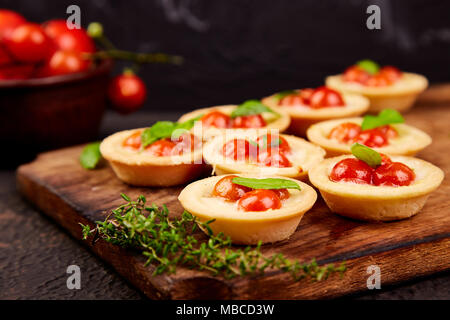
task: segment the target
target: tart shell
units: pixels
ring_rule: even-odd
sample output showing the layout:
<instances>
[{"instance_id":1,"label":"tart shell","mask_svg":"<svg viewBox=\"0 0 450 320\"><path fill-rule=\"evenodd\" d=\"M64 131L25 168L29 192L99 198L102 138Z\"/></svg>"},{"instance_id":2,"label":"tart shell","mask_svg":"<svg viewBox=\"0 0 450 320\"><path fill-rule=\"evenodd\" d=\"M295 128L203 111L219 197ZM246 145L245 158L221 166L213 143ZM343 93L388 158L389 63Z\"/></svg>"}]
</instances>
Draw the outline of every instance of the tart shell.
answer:
<instances>
[{"instance_id":1,"label":"tart shell","mask_svg":"<svg viewBox=\"0 0 450 320\"><path fill-rule=\"evenodd\" d=\"M392 155L399 155L412 156L426 147L433 141L430 136L421 130L405 124L394 124L392 125L399 133L400 137L390 140L389 145L373 149L379 152ZM320 146L327 151L327 157L331 157L346 154L351 154L351 144L342 143L334 139L329 139L328 136L331 130L342 123L350 122L360 125L362 124L363 118L356 117L358 118L349 118L325 121L311 126L307 131L308 140Z\"/></svg>"},{"instance_id":2,"label":"tart shell","mask_svg":"<svg viewBox=\"0 0 450 320\"><path fill-rule=\"evenodd\" d=\"M348 154L343 156L326 159L317 166L310 170L309 177L310 181L320 192L330 210L344 216L355 219L370 221L390 221L408 218L418 213L423 207L430 194L441 184L444 174L442 170L428 162L416 158L400 156L395 156L391 157L392 160L401 162L407 165L415 171L416 175L415 181L410 186L394 187L377 186L342 182L334 182L329 179L329 174L336 163L346 158L354 158Z\"/></svg>"},{"instance_id":3,"label":"tart shell","mask_svg":"<svg viewBox=\"0 0 450 320\"><path fill-rule=\"evenodd\" d=\"M128 150L122 146L123 141L128 137L137 131L141 131L145 129L136 129L118 132L108 137L101 143L100 148L102 155L110 164L113 170L119 179L128 184L136 186L149 186L166 187L184 184L191 181L203 173L205 166L202 161L202 152L201 148L191 153L179 156L171 156L158 157L141 152Z\"/></svg>"},{"instance_id":4,"label":"tart shell","mask_svg":"<svg viewBox=\"0 0 450 320\"><path fill-rule=\"evenodd\" d=\"M317 194L313 188L304 183L294 180L301 186L301 191L293 190L290 198L292 201L288 204L283 201L283 207L279 209L262 212L246 212L237 209L236 203L228 204L225 200L212 196L211 193L215 185L224 176L216 176L193 182L183 189L178 198L184 208L203 222L213 219L216 220L209 225L215 235L221 232L230 237L233 243L237 244L254 245L260 241L263 243L271 243L284 240L294 233L303 216L314 204L317 198ZM256 177L246 174L238 176L249 177ZM211 205L215 200L218 205Z\"/></svg>"},{"instance_id":5,"label":"tart shell","mask_svg":"<svg viewBox=\"0 0 450 320\"><path fill-rule=\"evenodd\" d=\"M230 115L237 105L225 105L221 106L217 106L208 108L204 108L193 111L184 115L178 119L178 122L184 122L188 120L192 119L201 115L209 113L213 111L219 111L225 114ZM288 114L279 108L270 108L281 115L280 117L272 119L274 121L269 122L266 127L260 129L276 129L283 132L288 128L291 120ZM210 138L219 135L223 134L227 131L234 130L238 129L228 129L209 127L211 128L202 128L203 132L196 132L197 127L195 125L193 129L195 136L202 136L204 141L206 141ZM263 117L266 121L274 115L264 113Z\"/></svg>"},{"instance_id":6,"label":"tart shell","mask_svg":"<svg viewBox=\"0 0 450 320\"><path fill-rule=\"evenodd\" d=\"M342 81L342 75L337 75L326 77L326 85L336 90L351 93L360 94L366 97L370 100L370 105L369 112L373 113L377 113L382 110L387 108L394 109L400 112L405 112L411 108L420 93L424 91L428 86L428 81L424 76L417 74L404 72L402 78L392 85L384 87L370 87L355 83L350 83Z\"/></svg>"},{"instance_id":7,"label":"tart shell","mask_svg":"<svg viewBox=\"0 0 450 320\"><path fill-rule=\"evenodd\" d=\"M344 107L329 107L317 109L313 109L308 107L302 107L290 106L282 107L278 106L278 101L274 95L262 99L263 103L272 108L278 107L288 113L291 118L291 122L288 131L289 133L300 136L305 137L307 129L312 125L319 122L327 120L358 116L366 112L369 108L369 100L361 95L355 94L341 94L346 104Z\"/></svg>"}]
</instances>

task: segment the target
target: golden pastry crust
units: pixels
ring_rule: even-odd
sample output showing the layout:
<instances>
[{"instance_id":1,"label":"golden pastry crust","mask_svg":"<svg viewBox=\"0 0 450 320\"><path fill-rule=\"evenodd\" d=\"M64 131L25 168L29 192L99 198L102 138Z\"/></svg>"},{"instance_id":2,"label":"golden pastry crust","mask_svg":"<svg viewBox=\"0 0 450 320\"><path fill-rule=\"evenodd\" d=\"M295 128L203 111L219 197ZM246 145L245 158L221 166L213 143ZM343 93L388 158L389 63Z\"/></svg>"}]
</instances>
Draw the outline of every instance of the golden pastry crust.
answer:
<instances>
[{"instance_id":1,"label":"golden pastry crust","mask_svg":"<svg viewBox=\"0 0 450 320\"><path fill-rule=\"evenodd\" d=\"M418 95L426 89L428 85L428 81L424 76L417 74L404 72L401 78L393 84L389 86L379 87L375 87L365 86L361 84L352 82L344 82L341 75L330 76L326 78L326 85L336 90L351 93L360 94L366 97L370 100L370 105L369 112L376 113L387 108L394 109L403 112L409 110L417 98Z\"/></svg>"},{"instance_id":2,"label":"golden pastry crust","mask_svg":"<svg viewBox=\"0 0 450 320\"><path fill-rule=\"evenodd\" d=\"M282 207L279 209L260 212L247 212L239 210L237 206L237 202L229 202L219 197L212 196L212 192L215 185L224 176L216 176L193 182L183 189L178 198L183 207L189 212L198 218L201 222L205 222L215 218L215 221L209 225L214 234L221 232L230 237L235 244L245 244L250 245L257 244L260 240L263 243L271 243L287 239L296 229L302 217L314 204L317 198L317 195L313 188L304 183L294 180L300 185L301 190L289 190L291 196L287 199L282 201ZM257 177L249 174L240 175L238 176L249 177Z\"/></svg>"},{"instance_id":3,"label":"golden pastry crust","mask_svg":"<svg viewBox=\"0 0 450 320\"><path fill-rule=\"evenodd\" d=\"M425 203L430 193L434 191L441 183L444 177L443 171L430 163L416 158L400 156L391 156L392 161L396 161L404 163L414 170L416 178L411 185L398 187L377 186L342 182L333 182L329 178L332 169L336 163L346 158L354 158L348 154L343 156L326 159L317 166L310 170L309 175L310 182L319 190L326 203L331 210L341 215L360 220L375 221L387 221L403 219L413 216L421 210Z\"/></svg>"},{"instance_id":4,"label":"golden pastry crust","mask_svg":"<svg viewBox=\"0 0 450 320\"><path fill-rule=\"evenodd\" d=\"M382 147L373 149L379 152L387 154L412 156L426 147L433 141L430 136L421 130L405 124L391 124L397 131L399 135L397 138L389 139L389 145ZM364 118L356 117L358 118L352 118L332 120L321 122L310 127L307 131L308 140L322 147L327 153L327 157L331 157L344 154L351 154L351 144L342 143L334 139L329 139L328 136L332 129L343 123L349 122L361 125Z\"/></svg>"},{"instance_id":5,"label":"golden pastry crust","mask_svg":"<svg viewBox=\"0 0 450 320\"><path fill-rule=\"evenodd\" d=\"M276 112L280 114L280 116L277 116L272 113L263 113L262 116L267 123L267 126L263 129L276 129L282 132L286 130L289 126L290 122L290 118L288 114L282 110L278 108L271 108ZM224 105L222 106L217 106L206 108L199 109L188 113L179 118L177 122L184 122L199 116L205 114L215 111L219 111L225 114L230 115L235 108L237 108L237 105ZM209 128L203 128L203 133L193 132L198 136L202 134L204 142L210 138L215 136L224 134L225 131L234 130L238 129L224 129L211 127ZM196 130L196 126L191 130Z\"/></svg>"},{"instance_id":6,"label":"golden pastry crust","mask_svg":"<svg viewBox=\"0 0 450 320\"><path fill-rule=\"evenodd\" d=\"M309 127L314 124L326 120L351 117L358 116L366 112L369 108L369 100L361 95L341 93L343 99L346 105L342 107L330 107L315 109L305 106L292 106L280 107L277 100L274 95L262 99L262 102L266 105L272 108L276 107L281 109L288 113L291 118L291 122L287 132L300 136L306 136L306 132Z\"/></svg>"},{"instance_id":7,"label":"golden pastry crust","mask_svg":"<svg viewBox=\"0 0 450 320\"><path fill-rule=\"evenodd\" d=\"M183 184L193 180L201 174L204 168L202 161L202 150L199 148L193 152L184 154L179 156L168 156L160 157L154 156L145 152L136 151L123 147L123 141L136 132L144 130L145 129L135 129L118 132L104 139L100 146L100 150L103 156L110 164L113 170L119 179L128 184L138 186L173 186Z\"/></svg>"},{"instance_id":8,"label":"golden pastry crust","mask_svg":"<svg viewBox=\"0 0 450 320\"><path fill-rule=\"evenodd\" d=\"M271 131L263 129L257 130L247 130L244 132L233 132L223 136L218 136L213 138L204 145L204 150L203 154L205 161L213 166L216 175L220 175L232 173L247 173L257 175L275 175L303 180L307 179L308 170L321 161L322 161L325 155L325 151L320 147L310 143L303 139L294 136L281 134L280 136L286 139L292 150L291 154L286 155L288 159L293 165L292 167L281 168L271 167L267 167L226 158L222 154L222 148L225 143L236 138L243 139L251 139L255 141L258 137Z\"/></svg>"}]
</instances>

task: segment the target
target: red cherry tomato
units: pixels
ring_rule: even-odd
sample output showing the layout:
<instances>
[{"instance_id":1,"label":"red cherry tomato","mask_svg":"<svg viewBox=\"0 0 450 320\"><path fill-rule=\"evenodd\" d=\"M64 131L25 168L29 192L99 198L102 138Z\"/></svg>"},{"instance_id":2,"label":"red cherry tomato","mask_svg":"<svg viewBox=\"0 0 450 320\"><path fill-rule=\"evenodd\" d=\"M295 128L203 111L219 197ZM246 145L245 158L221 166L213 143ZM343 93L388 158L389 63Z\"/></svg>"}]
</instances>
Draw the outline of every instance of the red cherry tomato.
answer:
<instances>
[{"instance_id":1,"label":"red cherry tomato","mask_svg":"<svg viewBox=\"0 0 450 320\"><path fill-rule=\"evenodd\" d=\"M231 118L227 115L219 111L213 111L209 113L208 113L201 118L202 122L202 125L206 127L225 128L230 128L231 126Z\"/></svg>"},{"instance_id":2,"label":"red cherry tomato","mask_svg":"<svg viewBox=\"0 0 450 320\"><path fill-rule=\"evenodd\" d=\"M368 72L356 65L350 67L345 70L342 77L343 81L350 82L355 82L361 84L366 84L366 83L370 77L370 75Z\"/></svg>"},{"instance_id":3,"label":"red cherry tomato","mask_svg":"<svg viewBox=\"0 0 450 320\"><path fill-rule=\"evenodd\" d=\"M6 36L17 27L22 24L26 23L26 19L24 17L14 11L2 9L0 11L0 39L1 39L5 36Z\"/></svg>"},{"instance_id":4,"label":"red cherry tomato","mask_svg":"<svg viewBox=\"0 0 450 320\"><path fill-rule=\"evenodd\" d=\"M340 93L332 89L328 88L324 86L322 86L316 89L315 89L310 98L310 107L315 108L332 107L341 106L345 105L344 101Z\"/></svg>"},{"instance_id":5,"label":"red cherry tomato","mask_svg":"<svg viewBox=\"0 0 450 320\"><path fill-rule=\"evenodd\" d=\"M173 142L167 139L161 139L151 144L145 148L145 151L155 156L161 157L162 156L169 156L173 155L173 150L176 146L177 145Z\"/></svg>"},{"instance_id":6,"label":"red cherry tomato","mask_svg":"<svg viewBox=\"0 0 450 320\"><path fill-rule=\"evenodd\" d=\"M392 163L387 163L380 166L374 171L373 176L373 181L374 185L379 186L406 186L410 185L415 178L415 173L406 165L402 163L398 162L390 162Z\"/></svg>"},{"instance_id":7,"label":"red cherry tomato","mask_svg":"<svg viewBox=\"0 0 450 320\"><path fill-rule=\"evenodd\" d=\"M222 197L228 200L232 201L236 201L240 199L244 194L252 190L252 189L247 187L236 184L232 182L232 178L238 177L235 175L230 175L232 176L227 176L219 180L216 184L213 190L213 195Z\"/></svg>"},{"instance_id":8,"label":"red cherry tomato","mask_svg":"<svg viewBox=\"0 0 450 320\"><path fill-rule=\"evenodd\" d=\"M314 90L314 89L309 88L305 88L298 91L297 93L288 95L284 97L279 101L279 105L287 106L300 105L309 105L310 103L310 98Z\"/></svg>"},{"instance_id":9,"label":"red cherry tomato","mask_svg":"<svg viewBox=\"0 0 450 320\"><path fill-rule=\"evenodd\" d=\"M392 160L386 155L382 153L379 153L381 157L382 161L381 160L381 165L385 164L392 163Z\"/></svg>"},{"instance_id":10,"label":"red cherry tomato","mask_svg":"<svg viewBox=\"0 0 450 320\"><path fill-rule=\"evenodd\" d=\"M260 152L265 151L269 149L277 149L283 152L290 152L291 149L286 139L276 134L266 134L258 137L256 141L259 147Z\"/></svg>"},{"instance_id":11,"label":"red cherry tomato","mask_svg":"<svg viewBox=\"0 0 450 320\"><path fill-rule=\"evenodd\" d=\"M382 147L388 145L388 139L384 133L383 132L383 131L378 128L374 128L374 129L365 130L360 133L356 138L356 142L367 146L372 148L377 147Z\"/></svg>"},{"instance_id":12,"label":"red cherry tomato","mask_svg":"<svg viewBox=\"0 0 450 320\"><path fill-rule=\"evenodd\" d=\"M266 126L266 123L263 117L260 114L256 115L251 115L233 118L232 127L235 128L261 128Z\"/></svg>"},{"instance_id":13,"label":"red cherry tomato","mask_svg":"<svg viewBox=\"0 0 450 320\"><path fill-rule=\"evenodd\" d=\"M91 37L87 33L84 29L80 28L81 29L68 29L66 20L53 20L44 24L44 29L47 35L52 38L55 44L59 50L76 52L79 53L90 53L95 52L95 44Z\"/></svg>"},{"instance_id":14,"label":"red cherry tomato","mask_svg":"<svg viewBox=\"0 0 450 320\"><path fill-rule=\"evenodd\" d=\"M260 152L258 153L257 162L261 165L263 165L269 167L276 167L280 168L291 167L292 165L288 159L284 154L283 152L279 150L269 149L270 150Z\"/></svg>"},{"instance_id":15,"label":"red cherry tomato","mask_svg":"<svg viewBox=\"0 0 450 320\"><path fill-rule=\"evenodd\" d=\"M0 67L6 65L12 64L13 62L12 58L5 48L0 44Z\"/></svg>"},{"instance_id":16,"label":"red cherry tomato","mask_svg":"<svg viewBox=\"0 0 450 320\"><path fill-rule=\"evenodd\" d=\"M239 199L238 204L238 208L245 211L266 211L270 209L277 209L281 208L281 202L277 195L274 191L270 190L262 189L258 189L246 193Z\"/></svg>"},{"instance_id":17,"label":"red cherry tomato","mask_svg":"<svg viewBox=\"0 0 450 320\"><path fill-rule=\"evenodd\" d=\"M236 161L246 161L250 159L256 158L258 151L258 147L250 143L246 140L242 139L233 139L224 144L222 148L222 152L225 157L230 159L234 159Z\"/></svg>"},{"instance_id":18,"label":"red cherry tomato","mask_svg":"<svg viewBox=\"0 0 450 320\"><path fill-rule=\"evenodd\" d=\"M147 92L145 84L139 77L133 74L124 73L124 74L114 77L111 81L108 88L108 96L113 108L120 113L127 114L135 111L141 107L145 100L147 95Z\"/></svg>"},{"instance_id":19,"label":"red cherry tomato","mask_svg":"<svg viewBox=\"0 0 450 320\"><path fill-rule=\"evenodd\" d=\"M338 162L333 168L330 175L330 180L337 182L342 181L347 182L351 182L361 184L371 184L372 179L372 175L373 169L366 163L358 159L352 158L348 158Z\"/></svg>"},{"instance_id":20,"label":"red cherry tomato","mask_svg":"<svg viewBox=\"0 0 450 320\"><path fill-rule=\"evenodd\" d=\"M343 123L339 125L331 130L328 136L329 139L335 139L343 143L348 143L353 142L355 138L359 135L361 131L361 127L357 124L349 122L345 123Z\"/></svg>"},{"instance_id":21,"label":"red cherry tomato","mask_svg":"<svg viewBox=\"0 0 450 320\"><path fill-rule=\"evenodd\" d=\"M126 139L124 140L123 145L125 147L129 147L135 149L139 149L141 146L141 138L142 132L138 131L134 133Z\"/></svg>"},{"instance_id":22,"label":"red cherry tomato","mask_svg":"<svg viewBox=\"0 0 450 320\"><path fill-rule=\"evenodd\" d=\"M398 135L398 133L396 129L389 125L384 125L386 126L378 127L378 129L382 132L383 132L388 139L396 138Z\"/></svg>"},{"instance_id":23,"label":"red cherry tomato","mask_svg":"<svg viewBox=\"0 0 450 320\"><path fill-rule=\"evenodd\" d=\"M8 65L1 67L0 68L0 80L20 80L27 79L32 77L35 70L35 65L33 64L11 64L13 65Z\"/></svg>"},{"instance_id":24,"label":"red cherry tomato","mask_svg":"<svg viewBox=\"0 0 450 320\"><path fill-rule=\"evenodd\" d=\"M392 84L392 83L389 78L385 75L380 73L376 73L378 74L373 75L367 80L366 85L366 86L379 87L388 86Z\"/></svg>"},{"instance_id":25,"label":"red cherry tomato","mask_svg":"<svg viewBox=\"0 0 450 320\"><path fill-rule=\"evenodd\" d=\"M201 139L200 141L197 137L190 133L185 133L181 135L174 141L172 141L176 144L178 151L181 153L185 153L192 152L196 149L194 148L200 147Z\"/></svg>"},{"instance_id":26,"label":"red cherry tomato","mask_svg":"<svg viewBox=\"0 0 450 320\"><path fill-rule=\"evenodd\" d=\"M89 68L91 64L91 60L82 58L81 54L79 53L67 51L56 51L51 57L48 61L43 67L41 72L37 75L43 77L48 76L52 76L68 74L81 72L85 71Z\"/></svg>"},{"instance_id":27,"label":"red cherry tomato","mask_svg":"<svg viewBox=\"0 0 450 320\"><path fill-rule=\"evenodd\" d=\"M386 78L392 83L393 83L402 77L402 73L398 68L391 66L384 66L386 67L382 67L378 72L380 74L381 74Z\"/></svg>"},{"instance_id":28,"label":"red cherry tomato","mask_svg":"<svg viewBox=\"0 0 450 320\"><path fill-rule=\"evenodd\" d=\"M284 200L289 198L290 196L290 194L288 190L286 189L271 189L278 197L280 200Z\"/></svg>"},{"instance_id":29,"label":"red cherry tomato","mask_svg":"<svg viewBox=\"0 0 450 320\"><path fill-rule=\"evenodd\" d=\"M51 55L53 49L51 41L40 26L38 24L30 23L25 23L15 28L14 30L4 37L4 43L11 54L16 60L27 63L33 63L45 60Z\"/></svg>"}]
</instances>

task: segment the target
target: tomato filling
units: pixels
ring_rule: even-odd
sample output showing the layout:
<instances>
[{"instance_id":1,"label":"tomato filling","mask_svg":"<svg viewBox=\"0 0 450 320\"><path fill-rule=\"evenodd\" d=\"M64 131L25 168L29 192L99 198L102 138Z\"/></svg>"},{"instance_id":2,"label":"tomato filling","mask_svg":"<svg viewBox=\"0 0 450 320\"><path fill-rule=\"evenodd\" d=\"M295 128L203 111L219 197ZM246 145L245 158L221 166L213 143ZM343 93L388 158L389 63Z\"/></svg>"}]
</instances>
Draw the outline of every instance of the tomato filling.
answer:
<instances>
[{"instance_id":1,"label":"tomato filling","mask_svg":"<svg viewBox=\"0 0 450 320\"><path fill-rule=\"evenodd\" d=\"M393 84L399 80L402 76L402 72L398 69L392 66L386 66L379 69L375 74L371 74L362 68L356 65L350 67L345 70L342 77L343 81L348 82L353 82L361 84L367 86L375 87L379 87L388 86Z\"/></svg>"},{"instance_id":2,"label":"tomato filling","mask_svg":"<svg viewBox=\"0 0 450 320\"><path fill-rule=\"evenodd\" d=\"M261 128L266 126L267 124L263 117L260 114L244 116L240 116L233 119L228 115L219 111L213 111L201 117L202 125L206 127L225 128Z\"/></svg>"},{"instance_id":3,"label":"tomato filling","mask_svg":"<svg viewBox=\"0 0 450 320\"><path fill-rule=\"evenodd\" d=\"M196 147L199 147L200 140L190 133L186 133L181 135L176 139L172 140L167 138L158 140L145 147L145 152L158 157L165 156L169 156L180 155L184 153L193 152ZM122 143L123 147L131 149L135 151L141 149L142 142L141 138L142 132L138 131L131 135L126 139Z\"/></svg>"},{"instance_id":4,"label":"tomato filling","mask_svg":"<svg viewBox=\"0 0 450 320\"><path fill-rule=\"evenodd\" d=\"M382 163L374 169L363 161L355 158L349 158L339 161L333 168L329 176L330 180L336 182L344 181L345 182L351 182L361 184L366 184L378 186L392 186L390 187L406 186L410 185L415 179L415 174L413 170L403 163L397 162L392 162L390 158L384 154L380 154L382 158Z\"/></svg>"},{"instance_id":5,"label":"tomato filling","mask_svg":"<svg viewBox=\"0 0 450 320\"><path fill-rule=\"evenodd\" d=\"M242 161L255 162L259 165L271 167L291 167L292 165L286 155L286 154L290 153L291 149L286 139L278 135L272 134L267 135L262 135L254 142L250 142L245 139L238 139L236 138L225 143L222 147L222 153L226 158L235 160L236 161Z\"/></svg>"},{"instance_id":6,"label":"tomato filling","mask_svg":"<svg viewBox=\"0 0 450 320\"><path fill-rule=\"evenodd\" d=\"M284 106L290 106L301 105L316 109L328 107L341 107L346 105L340 93L332 89L325 86L322 86L315 89L304 89L300 90L296 93L288 95L279 100L279 105Z\"/></svg>"},{"instance_id":7,"label":"tomato filling","mask_svg":"<svg viewBox=\"0 0 450 320\"><path fill-rule=\"evenodd\" d=\"M286 189L254 189L236 184L232 182L232 179L238 176L230 175L219 180L214 187L212 194L217 197L224 198L226 201L237 202L238 208L244 211L266 211L270 209L279 209L282 205L281 201L289 198L291 193Z\"/></svg>"},{"instance_id":8,"label":"tomato filling","mask_svg":"<svg viewBox=\"0 0 450 320\"><path fill-rule=\"evenodd\" d=\"M328 135L328 139L335 139L342 143L346 143L347 144L357 142L372 148L375 147L381 147L389 145L389 139L397 138L398 132L392 126L388 125L367 130L361 130L361 128L358 124L347 122L349 123L343 123L333 128Z\"/></svg>"}]
</instances>

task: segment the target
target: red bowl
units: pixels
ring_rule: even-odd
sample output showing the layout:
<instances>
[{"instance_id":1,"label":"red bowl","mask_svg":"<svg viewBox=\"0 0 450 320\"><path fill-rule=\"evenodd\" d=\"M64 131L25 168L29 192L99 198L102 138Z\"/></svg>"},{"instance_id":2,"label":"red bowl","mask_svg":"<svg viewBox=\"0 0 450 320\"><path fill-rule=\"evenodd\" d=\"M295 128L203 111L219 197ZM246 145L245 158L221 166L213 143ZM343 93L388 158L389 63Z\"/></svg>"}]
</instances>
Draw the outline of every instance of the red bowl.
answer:
<instances>
[{"instance_id":1,"label":"red bowl","mask_svg":"<svg viewBox=\"0 0 450 320\"><path fill-rule=\"evenodd\" d=\"M107 87L109 76L112 66L112 60L102 60L96 67L83 73L35 79L0 81L0 144L5 155L20 160L41 151L91 141L97 138L98 131L105 108Z\"/></svg>"}]
</instances>

